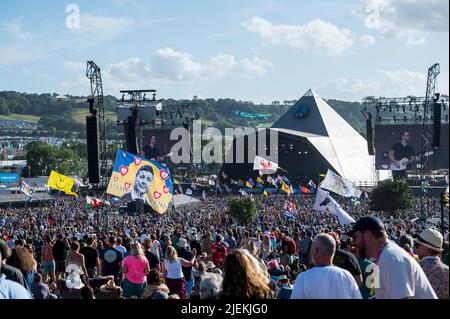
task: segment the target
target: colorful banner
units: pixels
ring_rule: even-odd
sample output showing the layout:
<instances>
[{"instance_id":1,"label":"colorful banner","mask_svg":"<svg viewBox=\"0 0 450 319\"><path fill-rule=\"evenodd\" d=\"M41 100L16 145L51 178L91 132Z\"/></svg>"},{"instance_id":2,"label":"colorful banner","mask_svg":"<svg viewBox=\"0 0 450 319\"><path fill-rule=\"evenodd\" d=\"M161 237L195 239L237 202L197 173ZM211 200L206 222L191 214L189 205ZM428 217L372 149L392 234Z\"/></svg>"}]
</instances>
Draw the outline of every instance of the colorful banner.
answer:
<instances>
[{"instance_id":1,"label":"colorful banner","mask_svg":"<svg viewBox=\"0 0 450 319\"><path fill-rule=\"evenodd\" d=\"M118 150L113 172L106 192L111 195L134 201L142 201L150 205L154 210L160 214L165 213L172 199L173 189L173 185L168 168L158 163L121 150Z\"/></svg>"},{"instance_id":2,"label":"colorful banner","mask_svg":"<svg viewBox=\"0 0 450 319\"><path fill-rule=\"evenodd\" d=\"M278 169L278 164L274 162L265 159L265 158L259 156L255 156L253 170L258 170L260 174L264 175L271 174L275 173Z\"/></svg>"},{"instance_id":3,"label":"colorful banner","mask_svg":"<svg viewBox=\"0 0 450 319\"><path fill-rule=\"evenodd\" d=\"M68 195L72 195L78 198L78 195L74 192L72 190L75 182L73 178L60 174L54 171L52 171L49 177L48 183L47 184L50 188L61 191L67 194Z\"/></svg>"},{"instance_id":4,"label":"colorful banner","mask_svg":"<svg viewBox=\"0 0 450 319\"><path fill-rule=\"evenodd\" d=\"M34 192L34 189L27 184L28 183L22 182L21 188L21 192L25 194L30 197L32 197Z\"/></svg>"}]
</instances>

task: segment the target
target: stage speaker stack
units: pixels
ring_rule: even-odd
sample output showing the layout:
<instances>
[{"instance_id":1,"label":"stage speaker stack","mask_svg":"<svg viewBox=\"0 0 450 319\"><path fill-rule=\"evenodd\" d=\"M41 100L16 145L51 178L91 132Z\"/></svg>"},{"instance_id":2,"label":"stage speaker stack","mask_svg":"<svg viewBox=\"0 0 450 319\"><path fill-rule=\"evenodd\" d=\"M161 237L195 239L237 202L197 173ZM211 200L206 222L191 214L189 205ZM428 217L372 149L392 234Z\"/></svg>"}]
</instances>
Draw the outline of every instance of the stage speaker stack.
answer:
<instances>
[{"instance_id":1,"label":"stage speaker stack","mask_svg":"<svg viewBox=\"0 0 450 319\"><path fill-rule=\"evenodd\" d=\"M128 117L127 123L125 125L125 130L126 144L127 150L129 153L136 154L138 153L137 148L136 126L136 119L133 117Z\"/></svg>"},{"instance_id":2,"label":"stage speaker stack","mask_svg":"<svg viewBox=\"0 0 450 319\"><path fill-rule=\"evenodd\" d=\"M375 153L373 143L373 134L372 119L370 116L366 121L366 127L368 151L369 155L375 155Z\"/></svg>"},{"instance_id":3,"label":"stage speaker stack","mask_svg":"<svg viewBox=\"0 0 450 319\"><path fill-rule=\"evenodd\" d=\"M440 146L441 124L441 107L442 107L441 103L434 102L433 107L433 128L432 143L432 147L436 149L441 147Z\"/></svg>"},{"instance_id":4,"label":"stage speaker stack","mask_svg":"<svg viewBox=\"0 0 450 319\"><path fill-rule=\"evenodd\" d=\"M100 183L99 155L99 143L98 122L96 116L86 116L87 141L88 168L88 172L89 182L92 184L96 184Z\"/></svg>"}]
</instances>

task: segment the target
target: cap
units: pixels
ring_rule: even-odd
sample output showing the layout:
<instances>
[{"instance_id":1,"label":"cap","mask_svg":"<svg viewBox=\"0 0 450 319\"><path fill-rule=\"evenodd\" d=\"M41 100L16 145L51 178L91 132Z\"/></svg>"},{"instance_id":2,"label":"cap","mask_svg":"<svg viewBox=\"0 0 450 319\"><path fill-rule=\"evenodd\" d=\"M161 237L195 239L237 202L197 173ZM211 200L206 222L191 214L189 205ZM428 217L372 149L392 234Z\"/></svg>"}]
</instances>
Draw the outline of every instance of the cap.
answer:
<instances>
[{"instance_id":1,"label":"cap","mask_svg":"<svg viewBox=\"0 0 450 319\"><path fill-rule=\"evenodd\" d=\"M351 231L347 233L348 236L353 237L356 231L385 231L385 227L383 223L379 218L372 216L367 216L358 220L353 227Z\"/></svg>"},{"instance_id":2,"label":"cap","mask_svg":"<svg viewBox=\"0 0 450 319\"><path fill-rule=\"evenodd\" d=\"M11 251L7 244L4 240L0 239L0 245L1 259L6 259L10 257L12 252Z\"/></svg>"}]
</instances>

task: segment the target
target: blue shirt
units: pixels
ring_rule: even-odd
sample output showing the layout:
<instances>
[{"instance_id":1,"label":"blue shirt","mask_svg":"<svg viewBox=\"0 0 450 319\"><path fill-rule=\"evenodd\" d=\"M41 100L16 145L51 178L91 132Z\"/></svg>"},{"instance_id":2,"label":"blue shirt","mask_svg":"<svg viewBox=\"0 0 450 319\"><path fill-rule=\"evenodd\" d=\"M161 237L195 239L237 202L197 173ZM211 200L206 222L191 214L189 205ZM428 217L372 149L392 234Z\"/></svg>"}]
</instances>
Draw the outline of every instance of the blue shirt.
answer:
<instances>
[{"instance_id":1,"label":"blue shirt","mask_svg":"<svg viewBox=\"0 0 450 319\"><path fill-rule=\"evenodd\" d=\"M31 297L29 293L24 287L17 283L13 281L9 280L7 280L5 275L1 273L0 280L0 299L31 299Z\"/></svg>"}]
</instances>

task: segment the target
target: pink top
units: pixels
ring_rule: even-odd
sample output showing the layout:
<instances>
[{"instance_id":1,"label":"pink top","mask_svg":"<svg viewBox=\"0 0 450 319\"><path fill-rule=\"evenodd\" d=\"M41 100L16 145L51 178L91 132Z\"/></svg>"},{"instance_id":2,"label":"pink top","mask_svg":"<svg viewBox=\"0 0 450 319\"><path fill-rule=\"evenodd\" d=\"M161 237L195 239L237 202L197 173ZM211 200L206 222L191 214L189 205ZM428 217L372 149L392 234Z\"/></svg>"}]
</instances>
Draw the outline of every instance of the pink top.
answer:
<instances>
[{"instance_id":1,"label":"pink top","mask_svg":"<svg viewBox=\"0 0 450 319\"><path fill-rule=\"evenodd\" d=\"M124 261L125 266L126 264L127 270L126 277L131 283L136 284L142 284L142 283L146 282L145 266L149 264L148 259L143 256L138 257L134 256L127 256Z\"/></svg>"}]
</instances>

